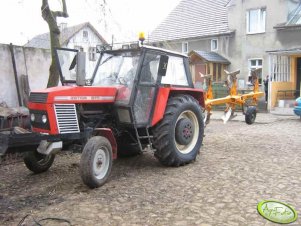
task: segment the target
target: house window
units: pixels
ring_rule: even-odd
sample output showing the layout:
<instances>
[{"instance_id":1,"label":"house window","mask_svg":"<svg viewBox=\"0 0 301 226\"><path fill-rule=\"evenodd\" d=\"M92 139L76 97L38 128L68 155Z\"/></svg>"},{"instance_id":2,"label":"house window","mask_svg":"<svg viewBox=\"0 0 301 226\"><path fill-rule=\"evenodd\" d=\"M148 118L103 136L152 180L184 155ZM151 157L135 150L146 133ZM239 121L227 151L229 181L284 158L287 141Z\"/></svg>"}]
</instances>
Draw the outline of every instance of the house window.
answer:
<instances>
[{"instance_id":1,"label":"house window","mask_svg":"<svg viewBox=\"0 0 301 226\"><path fill-rule=\"evenodd\" d=\"M263 66L262 61L263 63L262 59L249 59L248 66L249 64L249 75L251 75L251 71L259 68L262 69L262 64ZM262 70L260 70L260 72L258 74L258 79L260 85L262 81Z\"/></svg>"},{"instance_id":2,"label":"house window","mask_svg":"<svg viewBox=\"0 0 301 226\"><path fill-rule=\"evenodd\" d=\"M271 70L271 75L270 77L271 81L282 82L289 82L291 81L290 74L290 60L289 56L273 55L271 55L270 58L271 65L270 72Z\"/></svg>"},{"instance_id":3,"label":"house window","mask_svg":"<svg viewBox=\"0 0 301 226\"><path fill-rule=\"evenodd\" d=\"M264 8L260 8L262 9L254 9L247 11L247 33L250 34L261 33L265 32L266 14L266 9Z\"/></svg>"},{"instance_id":4,"label":"house window","mask_svg":"<svg viewBox=\"0 0 301 226\"><path fill-rule=\"evenodd\" d=\"M74 46L74 49L79 50L77 51L83 52L84 50L82 46Z\"/></svg>"},{"instance_id":5,"label":"house window","mask_svg":"<svg viewBox=\"0 0 301 226\"><path fill-rule=\"evenodd\" d=\"M182 53L187 54L188 52L188 42L183 42L182 45Z\"/></svg>"},{"instance_id":6,"label":"house window","mask_svg":"<svg viewBox=\"0 0 301 226\"><path fill-rule=\"evenodd\" d=\"M217 51L218 49L218 40L216 39L212 39L211 42L211 51Z\"/></svg>"},{"instance_id":7,"label":"house window","mask_svg":"<svg viewBox=\"0 0 301 226\"><path fill-rule=\"evenodd\" d=\"M96 47L89 47L89 60L91 61L95 61L96 59Z\"/></svg>"},{"instance_id":8,"label":"house window","mask_svg":"<svg viewBox=\"0 0 301 226\"><path fill-rule=\"evenodd\" d=\"M83 33L83 38L88 38L88 31L84 30Z\"/></svg>"}]
</instances>

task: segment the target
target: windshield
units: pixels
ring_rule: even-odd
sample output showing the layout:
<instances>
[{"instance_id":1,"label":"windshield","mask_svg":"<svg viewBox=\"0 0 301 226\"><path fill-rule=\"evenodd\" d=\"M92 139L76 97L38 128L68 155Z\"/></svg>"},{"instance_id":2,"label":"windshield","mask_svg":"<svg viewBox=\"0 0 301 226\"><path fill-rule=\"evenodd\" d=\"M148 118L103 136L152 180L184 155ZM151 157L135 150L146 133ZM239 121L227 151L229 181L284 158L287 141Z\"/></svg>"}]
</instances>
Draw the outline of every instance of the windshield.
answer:
<instances>
[{"instance_id":1,"label":"windshield","mask_svg":"<svg viewBox=\"0 0 301 226\"><path fill-rule=\"evenodd\" d=\"M134 79L136 74L139 58L138 52L124 52L122 53L118 53L118 55L108 54L109 53L104 53L101 59L95 75L93 81L92 86L108 86L125 85L128 87L132 87Z\"/></svg>"}]
</instances>

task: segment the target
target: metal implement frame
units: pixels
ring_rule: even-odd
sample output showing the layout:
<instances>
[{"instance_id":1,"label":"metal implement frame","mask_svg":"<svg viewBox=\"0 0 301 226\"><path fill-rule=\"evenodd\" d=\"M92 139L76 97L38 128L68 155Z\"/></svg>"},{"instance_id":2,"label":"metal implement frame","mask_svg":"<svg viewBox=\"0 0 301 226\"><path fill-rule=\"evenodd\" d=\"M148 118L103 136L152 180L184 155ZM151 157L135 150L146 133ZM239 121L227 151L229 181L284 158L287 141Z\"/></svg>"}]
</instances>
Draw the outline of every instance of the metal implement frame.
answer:
<instances>
[{"instance_id":1,"label":"metal implement frame","mask_svg":"<svg viewBox=\"0 0 301 226\"><path fill-rule=\"evenodd\" d=\"M228 96L222 98L218 98L214 99L213 96L213 91L212 86L211 75L202 75L206 81L207 91L206 90L205 100L206 122L207 125L210 119L211 111L213 106L225 104L227 105L224 111L226 114L229 110L233 111L231 113L232 117L237 105L238 106L241 107L243 114L245 114L244 107L246 104L246 100L252 99L252 102L247 106L257 106L258 98L263 96L265 94L259 90L259 86L258 77L259 69L255 70L251 71L251 75L250 79L253 85L253 89L251 92L244 94L238 94L237 87L237 79L236 75L240 73L240 70L232 72L225 71L227 75L227 79L225 83L228 88L229 92Z\"/></svg>"}]
</instances>

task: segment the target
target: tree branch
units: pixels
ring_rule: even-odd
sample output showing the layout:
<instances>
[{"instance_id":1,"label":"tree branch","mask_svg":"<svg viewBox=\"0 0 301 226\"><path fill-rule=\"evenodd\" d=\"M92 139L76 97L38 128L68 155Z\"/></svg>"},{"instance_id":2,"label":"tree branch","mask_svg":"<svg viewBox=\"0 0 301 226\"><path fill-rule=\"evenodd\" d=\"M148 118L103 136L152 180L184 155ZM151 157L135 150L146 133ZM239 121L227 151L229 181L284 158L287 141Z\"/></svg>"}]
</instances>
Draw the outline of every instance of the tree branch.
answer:
<instances>
[{"instance_id":1,"label":"tree branch","mask_svg":"<svg viewBox=\"0 0 301 226\"><path fill-rule=\"evenodd\" d=\"M49 77L47 85L47 87L50 87L57 86L59 81L59 73L56 66L56 61L54 51L55 53L54 49L59 47L61 46L60 41L60 32L59 28L57 24L57 17L68 17L67 9L65 0L62 0L63 7L62 11L52 11L49 6L48 1L49 0L42 0L42 4L41 11L43 19L47 22L49 28L50 34L50 39L51 53L52 59L49 71Z\"/></svg>"},{"instance_id":2,"label":"tree branch","mask_svg":"<svg viewBox=\"0 0 301 226\"><path fill-rule=\"evenodd\" d=\"M67 18L69 16L67 11L66 2L65 0L62 0L63 7L63 11L52 11L53 15L56 17L62 17Z\"/></svg>"}]
</instances>

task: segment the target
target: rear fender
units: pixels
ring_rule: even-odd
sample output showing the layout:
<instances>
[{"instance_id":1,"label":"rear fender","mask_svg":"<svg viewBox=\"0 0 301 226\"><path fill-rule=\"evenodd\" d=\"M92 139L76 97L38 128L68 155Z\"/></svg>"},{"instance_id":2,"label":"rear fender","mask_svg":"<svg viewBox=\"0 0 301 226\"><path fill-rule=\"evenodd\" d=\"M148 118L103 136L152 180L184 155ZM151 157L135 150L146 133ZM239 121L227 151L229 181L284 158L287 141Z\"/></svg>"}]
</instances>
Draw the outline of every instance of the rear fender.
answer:
<instances>
[{"instance_id":1,"label":"rear fender","mask_svg":"<svg viewBox=\"0 0 301 226\"><path fill-rule=\"evenodd\" d=\"M165 111L168 100L170 96L173 96L181 94L185 94L190 95L196 99L203 108L205 108L204 93L204 91L200 89L188 88L176 87L178 88L172 87L160 87L158 93L157 98L155 103L155 107L152 121L151 126L153 126L159 122L164 116Z\"/></svg>"},{"instance_id":2,"label":"rear fender","mask_svg":"<svg viewBox=\"0 0 301 226\"><path fill-rule=\"evenodd\" d=\"M95 131L97 134L97 135L102 136L106 138L110 141L112 148L113 159L116 159L117 157L117 143L113 133L111 129L109 128L96 128Z\"/></svg>"}]
</instances>

